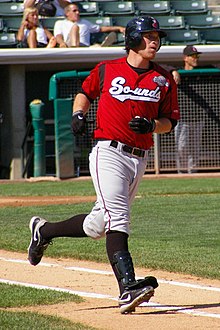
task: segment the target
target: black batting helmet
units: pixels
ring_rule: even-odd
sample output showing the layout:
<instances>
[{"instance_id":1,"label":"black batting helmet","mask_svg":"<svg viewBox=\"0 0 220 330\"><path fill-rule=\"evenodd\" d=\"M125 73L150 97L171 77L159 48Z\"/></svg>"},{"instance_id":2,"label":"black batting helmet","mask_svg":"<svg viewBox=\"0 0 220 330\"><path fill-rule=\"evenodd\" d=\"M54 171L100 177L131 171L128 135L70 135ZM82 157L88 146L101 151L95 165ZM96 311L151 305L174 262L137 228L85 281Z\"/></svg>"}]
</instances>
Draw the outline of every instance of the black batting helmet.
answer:
<instances>
[{"instance_id":1,"label":"black batting helmet","mask_svg":"<svg viewBox=\"0 0 220 330\"><path fill-rule=\"evenodd\" d=\"M126 27L125 34L125 45L127 49L132 49L137 47L140 45L142 38L142 33L145 32L155 31L159 33L159 35L160 39L164 37L167 35L164 31L160 30L159 23L155 18L148 16L144 16L140 17L136 17L129 21ZM159 46L158 50L161 47Z\"/></svg>"}]
</instances>

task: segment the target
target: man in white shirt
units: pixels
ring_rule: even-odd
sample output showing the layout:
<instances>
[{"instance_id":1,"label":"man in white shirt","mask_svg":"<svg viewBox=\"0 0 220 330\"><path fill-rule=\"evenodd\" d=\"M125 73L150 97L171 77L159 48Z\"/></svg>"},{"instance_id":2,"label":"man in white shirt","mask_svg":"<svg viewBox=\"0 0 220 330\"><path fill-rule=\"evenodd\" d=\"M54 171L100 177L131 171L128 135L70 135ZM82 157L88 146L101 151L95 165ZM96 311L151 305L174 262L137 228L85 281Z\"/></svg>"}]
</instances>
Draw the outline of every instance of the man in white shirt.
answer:
<instances>
[{"instance_id":1,"label":"man in white shirt","mask_svg":"<svg viewBox=\"0 0 220 330\"><path fill-rule=\"evenodd\" d=\"M91 33L95 33L102 32L104 33L109 32L117 32L124 33L125 28L121 26L101 26L92 23L85 19L80 19L80 12L77 3L72 3L64 8L66 19L57 21L54 26L54 35L56 38L57 42L61 48L70 47L86 46L90 46L90 37Z\"/></svg>"}]
</instances>

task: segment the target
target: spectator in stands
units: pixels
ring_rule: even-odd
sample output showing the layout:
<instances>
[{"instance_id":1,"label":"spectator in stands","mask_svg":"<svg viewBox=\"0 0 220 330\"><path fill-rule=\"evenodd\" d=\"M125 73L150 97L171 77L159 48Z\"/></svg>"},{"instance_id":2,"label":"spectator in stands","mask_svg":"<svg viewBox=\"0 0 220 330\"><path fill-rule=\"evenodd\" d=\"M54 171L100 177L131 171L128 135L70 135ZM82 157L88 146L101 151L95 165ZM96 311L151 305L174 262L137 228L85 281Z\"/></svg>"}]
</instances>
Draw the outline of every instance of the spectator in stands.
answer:
<instances>
[{"instance_id":1,"label":"spectator in stands","mask_svg":"<svg viewBox=\"0 0 220 330\"><path fill-rule=\"evenodd\" d=\"M54 35L56 38L57 42L61 48L67 47L90 46L90 34L93 33L104 32L102 33L109 32L118 32L125 33L125 28L121 26L101 26L92 23L85 19L80 19L80 12L77 3L72 3L64 8L66 18L62 20L58 20L55 24L54 29ZM116 41L116 34L110 33L101 45L102 46L109 46Z\"/></svg>"},{"instance_id":2,"label":"spectator in stands","mask_svg":"<svg viewBox=\"0 0 220 330\"><path fill-rule=\"evenodd\" d=\"M72 1L70 0L53 0L53 4L55 5L56 9L56 15L54 16L64 16L64 8ZM25 9L29 7L33 7L37 4L39 0L24 0L24 7Z\"/></svg>"},{"instance_id":3,"label":"spectator in stands","mask_svg":"<svg viewBox=\"0 0 220 330\"><path fill-rule=\"evenodd\" d=\"M203 123L199 117L199 115L193 112L193 109L186 109L181 112L181 119L175 129L176 156L176 160L177 168L178 173L193 173L197 171L196 169L198 165L200 154L200 149L202 134ZM199 57L202 53L197 50L196 47L188 45L184 48L183 52L184 70L192 70L198 67Z\"/></svg>"},{"instance_id":4,"label":"spectator in stands","mask_svg":"<svg viewBox=\"0 0 220 330\"><path fill-rule=\"evenodd\" d=\"M19 42L19 47L30 48L54 48L56 45L56 39L53 35L49 30L45 28L39 23L38 12L37 8L33 7L30 7L25 9L23 15L22 21L19 29L17 35L17 39Z\"/></svg>"}]
</instances>

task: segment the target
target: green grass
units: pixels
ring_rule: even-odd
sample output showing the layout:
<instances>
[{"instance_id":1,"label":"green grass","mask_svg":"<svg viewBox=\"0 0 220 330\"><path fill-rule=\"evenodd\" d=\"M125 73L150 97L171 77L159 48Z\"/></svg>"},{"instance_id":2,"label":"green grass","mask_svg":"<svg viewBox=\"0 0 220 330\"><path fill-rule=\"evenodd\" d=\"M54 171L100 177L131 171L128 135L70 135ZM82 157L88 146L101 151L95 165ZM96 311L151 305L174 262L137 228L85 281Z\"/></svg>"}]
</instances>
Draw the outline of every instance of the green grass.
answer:
<instances>
[{"instance_id":1,"label":"green grass","mask_svg":"<svg viewBox=\"0 0 220 330\"><path fill-rule=\"evenodd\" d=\"M71 321L60 318L53 316L47 316L36 313L30 312L18 312L6 311L0 310L0 316L1 324L0 328L6 330L27 330L32 329L32 330L36 329L43 330L95 330L95 328L85 326L79 323L72 323Z\"/></svg>"},{"instance_id":2,"label":"green grass","mask_svg":"<svg viewBox=\"0 0 220 330\"><path fill-rule=\"evenodd\" d=\"M218 269L220 250L220 237L219 233L220 213L219 199L220 195L220 178L196 178L158 179L147 179L142 181L137 197L133 204L131 214L132 218L131 231L129 246L132 253L135 265L155 269L178 272L209 278L220 279L220 274ZM36 206L14 208L10 207L0 208L0 226L5 229L0 231L0 249L26 252L30 237L28 225L30 218L34 215L39 215L51 221L58 221L66 219L75 214L89 212L94 203L81 203L83 204ZM6 184L2 185L0 195L56 195L94 195L94 190L90 179L89 181L74 181ZM59 238L54 240L54 244L47 249L46 255L53 257L71 257L81 259L93 260L101 262L107 262L104 240L96 241L86 238L79 239L67 238Z\"/></svg>"},{"instance_id":3,"label":"green grass","mask_svg":"<svg viewBox=\"0 0 220 330\"><path fill-rule=\"evenodd\" d=\"M11 285L0 283L0 293L1 291L0 300L0 308L7 308L18 307L31 306L42 305L40 304L48 305L70 302L80 303L84 301L84 299L77 295L71 294L64 292L60 292L52 290L44 289L31 288L27 287L22 287L18 285Z\"/></svg>"},{"instance_id":4,"label":"green grass","mask_svg":"<svg viewBox=\"0 0 220 330\"><path fill-rule=\"evenodd\" d=\"M129 246L133 257L134 265L150 268L195 275L206 278L220 279L219 265L220 245L219 225L220 221L220 178L178 178L176 179L147 179L142 181L140 188L131 210L131 235L129 241ZM0 284L0 312L1 328L8 330L24 330L29 329L30 323L32 329L53 329L58 330L65 329L88 330L93 328L73 323L68 320L50 316L41 315L37 313L3 310L7 308L40 305L42 301L46 305L74 301L82 301L79 297L65 293L21 287L12 285ZM30 218L34 215L39 215L54 222L66 219L75 214L89 212L94 203L80 203L82 204L17 207L8 207L0 208L0 249L26 253L30 238L30 234L28 226ZM83 196L94 195L94 191L91 180L85 181L42 182L35 183L25 182L2 184L0 188L0 196L28 196L79 195ZM101 262L107 262L104 240L95 241L88 238L77 239L69 238L57 238L47 251L46 255L56 258L63 257L70 257Z\"/></svg>"},{"instance_id":5,"label":"green grass","mask_svg":"<svg viewBox=\"0 0 220 330\"><path fill-rule=\"evenodd\" d=\"M0 300L0 328L5 330L8 329L12 330L15 329L19 330L34 329L46 330L47 329L66 330L70 329L83 330L91 330L95 328L85 326L79 323L74 323L66 319L46 315L42 315L39 313L16 311L17 312L9 310L9 308L19 308L33 306L59 304L73 302L79 304L85 300L77 295L45 289L40 289L18 286L20 285L11 285L0 283L0 293L1 291ZM61 304L59 308L63 308Z\"/></svg>"},{"instance_id":6,"label":"green grass","mask_svg":"<svg viewBox=\"0 0 220 330\"><path fill-rule=\"evenodd\" d=\"M76 195L83 196L90 195L94 195L94 189L91 180L86 180L84 181L65 181L45 182L47 181L41 182L30 182L28 181L15 183L7 183L1 184L0 192L0 196L33 196L31 195L38 196L46 195L52 196L56 195L63 196Z\"/></svg>"},{"instance_id":7,"label":"green grass","mask_svg":"<svg viewBox=\"0 0 220 330\"><path fill-rule=\"evenodd\" d=\"M220 198L215 195L201 195L183 195L180 200L180 196L168 196L160 197L156 196L148 198L148 207L153 210L149 218L147 214L142 214L140 205L142 200L136 202L134 206L133 213L137 214L139 225L133 227L132 243L131 250L135 260L138 259L138 264L142 266L170 271L186 273L209 278L220 278L219 268L215 266L219 263L220 243L220 238L218 229L220 220L218 202Z\"/></svg>"}]
</instances>

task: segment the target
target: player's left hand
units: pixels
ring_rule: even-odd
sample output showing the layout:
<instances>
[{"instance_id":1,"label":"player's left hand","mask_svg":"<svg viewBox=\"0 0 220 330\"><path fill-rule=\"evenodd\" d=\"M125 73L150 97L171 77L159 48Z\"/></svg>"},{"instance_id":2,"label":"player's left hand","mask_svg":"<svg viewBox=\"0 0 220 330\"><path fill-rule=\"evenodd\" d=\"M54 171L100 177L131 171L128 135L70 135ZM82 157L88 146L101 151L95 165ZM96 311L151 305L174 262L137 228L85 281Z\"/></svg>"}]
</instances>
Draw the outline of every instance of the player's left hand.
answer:
<instances>
[{"instance_id":1,"label":"player's left hand","mask_svg":"<svg viewBox=\"0 0 220 330\"><path fill-rule=\"evenodd\" d=\"M135 133L140 134L144 134L149 133L154 131L155 129L156 124L154 119L149 120L146 118L137 116L133 118L132 119L129 123L129 126Z\"/></svg>"},{"instance_id":2,"label":"player's left hand","mask_svg":"<svg viewBox=\"0 0 220 330\"><path fill-rule=\"evenodd\" d=\"M86 119L84 115L83 116L83 111L79 111L81 110L78 111L73 113L72 117L72 121L71 125L72 129L72 133L75 135L84 135L86 130Z\"/></svg>"}]
</instances>

